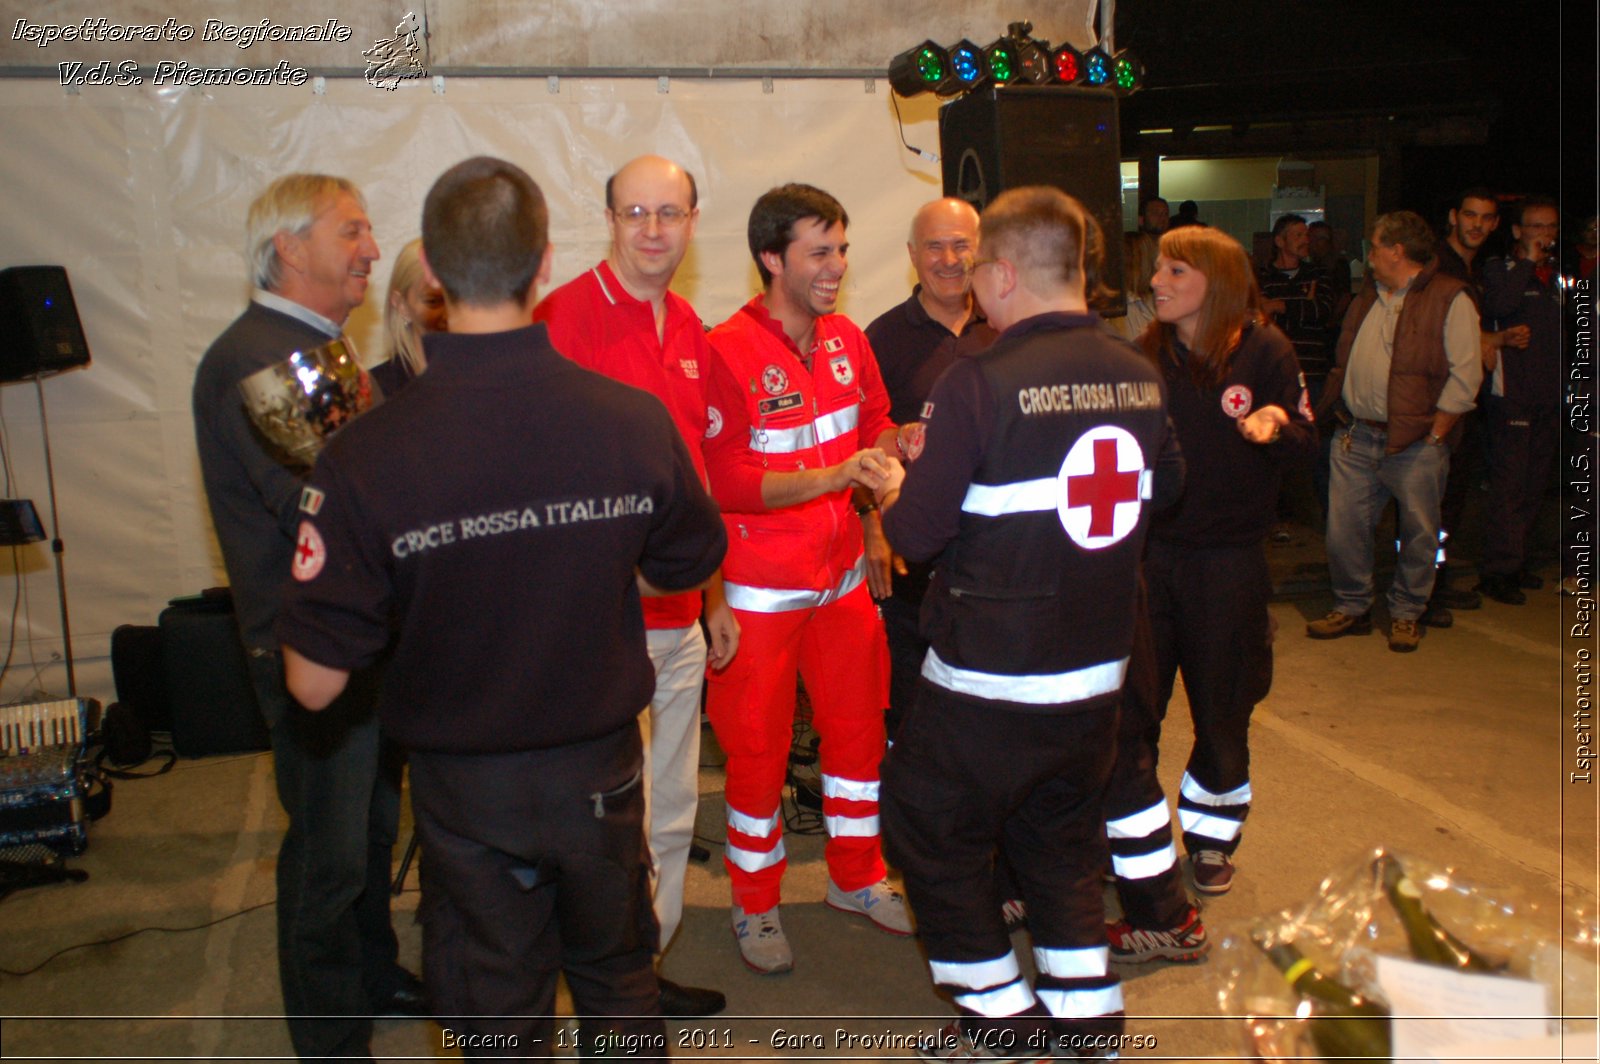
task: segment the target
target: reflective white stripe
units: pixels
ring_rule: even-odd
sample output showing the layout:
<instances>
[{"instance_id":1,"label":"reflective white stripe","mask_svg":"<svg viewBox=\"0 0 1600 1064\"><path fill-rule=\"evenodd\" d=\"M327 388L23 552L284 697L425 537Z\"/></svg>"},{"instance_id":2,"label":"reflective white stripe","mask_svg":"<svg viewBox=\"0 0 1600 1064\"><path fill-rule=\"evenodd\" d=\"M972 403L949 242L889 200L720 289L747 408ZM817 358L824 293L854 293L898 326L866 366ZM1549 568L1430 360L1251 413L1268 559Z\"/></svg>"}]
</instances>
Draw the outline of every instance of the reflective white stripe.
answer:
<instances>
[{"instance_id":1,"label":"reflective white stripe","mask_svg":"<svg viewBox=\"0 0 1600 1064\"><path fill-rule=\"evenodd\" d=\"M872 837L880 834L879 817L875 815L866 817L853 817L827 815L823 818L828 835L835 838L846 837Z\"/></svg>"},{"instance_id":2,"label":"reflective white stripe","mask_svg":"<svg viewBox=\"0 0 1600 1064\"><path fill-rule=\"evenodd\" d=\"M753 873L777 864L785 859L786 853L781 837L774 851L756 851L746 849L729 844L725 844L724 850L726 858L737 867L748 873Z\"/></svg>"},{"instance_id":3,"label":"reflective white stripe","mask_svg":"<svg viewBox=\"0 0 1600 1064\"><path fill-rule=\"evenodd\" d=\"M772 836L777 832L779 820L777 812L767 818L760 818L745 814L728 805L727 810L727 822L729 828L746 835L763 838Z\"/></svg>"},{"instance_id":4,"label":"reflective white stripe","mask_svg":"<svg viewBox=\"0 0 1600 1064\"><path fill-rule=\"evenodd\" d=\"M980 1015L988 1017L1002 1017L1016 1015L1031 1007L1035 1002L1034 993L1025 980L1020 979L1001 988L983 993L966 993L954 995L955 1003Z\"/></svg>"},{"instance_id":5,"label":"reflective white stripe","mask_svg":"<svg viewBox=\"0 0 1600 1064\"><path fill-rule=\"evenodd\" d=\"M855 780L822 774L821 778L823 796L853 801L879 801L880 784L878 780Z\"/></svg>"},{"instance_id":6,"label":"reflective white stripe","mask_svg":"<svg viewBox=\"0 0 1600 1064\"><path fill-rule=\"evenodd\" d=\"M759 453L769 454L778 453L792 453L812 448L816 445L816 431L814 425L809 423L790 429L775 429L752 426L750 432L750 449Z\"/></svg>"},{"instance_id":7,"label":"reflective white stripe","mask_svg":"<svg viewBox=\"0 0 1600 1064\"><path fill-rule=\"evenodd\" d=\"M1162 849L1153 853L1131 856L1112 855L1112 866L1116 875L1124 879L1134 880L1147 879L1158 875L1175 866L1177 862L1177 853L1174 845L1170 843Z\"/></svg>"},{"instance_id":8,"label":"reflective white stripe","mask_svg":"<svg viewBox=\"0 0 1600 1064\"><path fill-rule=\"evenodd\" d=\"M1033 952L1036 970L1041 974L1059 978L1086 978L1104 976L1107 972L1109 946L1100 946L1074 949L1035 948Z\"/></svg>"},{"instance_id":9,"label":"reflective white stripe","mask_svg":"<svg viewBox=\"0 0 1600 1064\"><path fill-rule=\"evenodd\" d=\"M1247 804L1252 800L1251 788L1248 780L1233 790L1220 795L1211 793L1198 783L1189 773L1185 772L1180 785L1180 793L1194 802L1212 807L1233 806Z\"/></svg>"},{"instance_id":10,"label":"reflective white stripe","mask_svg":"<svg viewBox=\"0 0 1600 1064\"><path fill-rule=\"evenodd\" d=\"M1107 822L1106 826L1109 838L1124 839L1144 838L1170 822L1170 814L1164 800L1138 812Z\"/></svg>"},{"instance_id":11,"label":"reflective white stripe","mask_svg":"<svg viewBox=\"0 0 1600 1064\"><path fill-rule=\"evenodd\" d=\"M1240 821L1203 814L1184 808L1179 808L1179 820L1182 831L1225 842L1234 840L1239 834L1242 826Z\"/></svg>"},{"instance_id":12,"label":"reflective white stripe","mask_svg":"<svg viewBox=\"0 0 1600 1064\"><path fill-rule=\"evenodd\" d=\"M935 984L980 989L1010 982L1020 977L1020 965L1013 950L1002 956L985 961L967 962L938 961L930 959L929 965L932 978Z\"/></svg>"},{"instance_id":13,"label":"reflective white stripe","mask_svg":"<svg viewBox=\"0 0 1600 1064\"><path fill-rule=\"evenodd\" d=\"M1052 1016L1063 1019L1076 1019L1098 1017L1124 1011L1123 996L1120 985L1098 989L1073 991L1050 989L1039 989L1038 996Z\"/></svg>"},{"instance_id":14,"label":"reflective white stripe","mask_svg":"<svg viewBox=\"0 0 1600 1064\"><path fill-rule=\"evenodd\" d=\"M855 431L859 425L859 404L853 404L816 419L811 423L785 429L752 426L750 430L750 449L763 454L792 453L808 449Z\"/></svg>"},{"instance_id":15,"label":"reflective white stripe","mask_svg":"<svg viewBox=\"0 0 1600 1064\"><path fill-rule=\"evenodd\" d=\"M1059 501L1058 477L1040 479L999 485L970 484L960 508L965 512L991 517L1018 513L1057 510Z\"/></svg>"},{"instance_id":16,"label":"reflective white stripe","mask_svg":"<svg viewBox=\"0 0 1600 1064\"><path fill-rule=\"evenodd\" d=\"M817 439L819 443L825 443L856 430L859 424L859 404L853 404L826 415L818 417L815 421Z\"/></svg>"},{"instance_id":17,"label":"reflective white stripe","mask_svg":"<svg viewBox=\"0 0 1600 1064\"><path fill-rule=\"evenodd\" d=\"M942 661L931 647L924 661L921 674L935 684L946 689L986 699L1040 705L1065 704L1120 691L1127 670L1128 658L1086 667L1058 674L1028 675L993 674L953 667Z\"/></svg>"},{"instance_id":18,"label":"reflective white stripe","mask_svg":"<svg viewBox=\"0 0 1600 1064\"><path fill-rule=\"evenodd\" d=\"M864 582L866 573L865 559L860 557L835 588L822 591L770 588L724 582L725 599L731 608L755 613L775 613L820 607L842 598Z\"/></svg>"}]
</instances>

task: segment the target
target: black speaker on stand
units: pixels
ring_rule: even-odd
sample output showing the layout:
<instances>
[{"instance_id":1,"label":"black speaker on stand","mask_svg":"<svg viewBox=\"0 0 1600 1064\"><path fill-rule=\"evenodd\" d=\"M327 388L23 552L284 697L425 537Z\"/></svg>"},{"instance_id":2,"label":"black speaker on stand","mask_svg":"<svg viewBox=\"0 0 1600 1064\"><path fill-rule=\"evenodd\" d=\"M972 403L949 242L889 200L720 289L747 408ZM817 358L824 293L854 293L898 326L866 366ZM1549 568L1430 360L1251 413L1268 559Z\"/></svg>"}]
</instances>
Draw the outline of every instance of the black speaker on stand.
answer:
<instances>
[{"instance_id":1,"label":"black speaker on stand","mask_svg":"<svg viewBox=\"0 0 1600 1064\"><path fill-rule=\"evenodd\" d=\"M966 200L980 211L1003 190L1028 185L1052 185L1077 198L1100 224L1105 240L1102 281L1111 289L1122 289L1122 204L1117 96L1110 90L1059 85L1016 85L973 91L944 106L939 115L944 194ZM1121 294L1107 313L1120 316L1125 309Z\"/></svg>"},{"instance_id":2,"label":"black speaker on stand","mask_svg":"<svg viewBox=\"0 0 1600 1064\"><path fill-rule=\"evenodd\" d=\"M42 381L45 377L89 364L90 354L65 268L58 266L18 266L0 270L0 384L33 380L39 405L52 525L51 543L57 581L69 698L77 698L64 565L64 543L61 533Z\"/></svg>"}]
</instances>

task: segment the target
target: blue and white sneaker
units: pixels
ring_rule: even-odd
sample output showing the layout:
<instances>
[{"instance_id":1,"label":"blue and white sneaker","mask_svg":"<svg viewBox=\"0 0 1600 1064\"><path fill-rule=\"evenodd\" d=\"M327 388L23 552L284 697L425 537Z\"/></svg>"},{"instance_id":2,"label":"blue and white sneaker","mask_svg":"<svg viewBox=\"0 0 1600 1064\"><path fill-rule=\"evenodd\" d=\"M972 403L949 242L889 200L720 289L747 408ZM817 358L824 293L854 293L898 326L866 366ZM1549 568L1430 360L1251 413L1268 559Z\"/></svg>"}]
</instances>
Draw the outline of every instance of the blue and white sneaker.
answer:
<instances>
[{"instance_id":1,"label":"blue and white sneaker","mask_svg":"<svg viewBox=\"0 0 1600 1064\"><path fill-rule=\"evenodd\" d=\"M886 879L857 890L847 892L838 887L830 878L825 904L839 911L865 916L884 932L900 936L910 935L913 929L910 914L902 895L891 886Z\"/></svg>"},{"instance_id":2,"label":"blue and white sneaker","mask_svg":"<svg viewBox=\"0 0 1600 1064\"><path fill-rule=\"evenodd\" d=\"M762 913L748 914L739 905L732 905L732 926L744 963L759 974L776 974L792 970L795 962L780 921L777 905Z\"/></svg>"}]
</instances>

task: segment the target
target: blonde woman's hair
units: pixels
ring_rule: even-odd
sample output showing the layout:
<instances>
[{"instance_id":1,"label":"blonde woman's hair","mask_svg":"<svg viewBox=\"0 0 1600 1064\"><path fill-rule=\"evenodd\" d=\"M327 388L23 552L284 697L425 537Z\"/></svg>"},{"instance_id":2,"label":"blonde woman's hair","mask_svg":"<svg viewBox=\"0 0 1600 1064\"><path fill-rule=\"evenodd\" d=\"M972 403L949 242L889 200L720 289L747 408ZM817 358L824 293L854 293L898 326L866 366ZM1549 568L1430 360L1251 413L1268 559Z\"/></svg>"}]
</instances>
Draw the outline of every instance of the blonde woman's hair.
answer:
<instances>
[{"instance_id":1,"label":"blonde woman's hair","mask_svg":"<svg viewBox=\"0 0 1600 1064\"><path fill-rule=\"evenodd\" d=\"M407 292L424 278L420 253L422 239L416 238L406 244L396 257L388 285L384 307L384 319L388 359L398 359L413 376L421 374L427 365L421 341L421 330L397 309L395 296L399 294L402 303Z\"/></svg>"}]
</instances>

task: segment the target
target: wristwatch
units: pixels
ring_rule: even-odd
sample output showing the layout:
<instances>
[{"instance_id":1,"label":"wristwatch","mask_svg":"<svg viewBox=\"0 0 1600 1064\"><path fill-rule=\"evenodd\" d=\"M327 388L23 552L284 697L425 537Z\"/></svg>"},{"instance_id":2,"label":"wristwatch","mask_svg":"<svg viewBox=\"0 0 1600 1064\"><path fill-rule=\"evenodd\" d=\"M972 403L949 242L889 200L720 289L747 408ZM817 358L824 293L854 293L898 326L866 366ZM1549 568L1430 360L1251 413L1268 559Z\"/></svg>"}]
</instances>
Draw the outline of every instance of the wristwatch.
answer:
<instances>
[{"instance_id":1,"label":"wristwatch","mask_svg":"<svg viewBox=\"0 0 1600 1064\"><path fill-rule=\"evenodd\" d=\"M1444 441L1444 437L1430 431L1426 437L1427 441L1435 445L1443 445Z\"/></svg>"}]
</instances>

